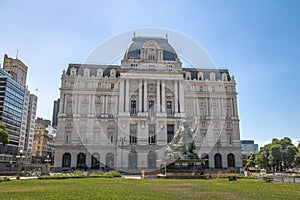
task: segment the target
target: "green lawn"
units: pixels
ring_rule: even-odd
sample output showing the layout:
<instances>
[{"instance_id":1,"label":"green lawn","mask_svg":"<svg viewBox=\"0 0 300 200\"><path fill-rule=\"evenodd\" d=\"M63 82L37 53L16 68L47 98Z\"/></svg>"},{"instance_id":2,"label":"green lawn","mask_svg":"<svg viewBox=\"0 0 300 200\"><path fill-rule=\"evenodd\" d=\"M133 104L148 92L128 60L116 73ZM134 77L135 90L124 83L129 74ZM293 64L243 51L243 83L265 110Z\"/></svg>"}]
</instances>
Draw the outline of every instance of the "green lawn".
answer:
<instances>
[{"instance_id":1,"label":"green lawn","mask_svg":"<svg viewBox=\"0 0 300 200\"><path fill-rule=\"evenodd\" d=\"M263 181L238 179L237 181L228 181L227 179L219 180L176 180L154 179L147 179L141 180L118 178L80 178L78 179L46 180L38 180L34 179L26 180L14 180L6 182L0 182L0 199L63 199L152 199L227 199L286 199L300 199L300 184L278 183L273 182L269 183Z\"/></svg>"}]
</instances>

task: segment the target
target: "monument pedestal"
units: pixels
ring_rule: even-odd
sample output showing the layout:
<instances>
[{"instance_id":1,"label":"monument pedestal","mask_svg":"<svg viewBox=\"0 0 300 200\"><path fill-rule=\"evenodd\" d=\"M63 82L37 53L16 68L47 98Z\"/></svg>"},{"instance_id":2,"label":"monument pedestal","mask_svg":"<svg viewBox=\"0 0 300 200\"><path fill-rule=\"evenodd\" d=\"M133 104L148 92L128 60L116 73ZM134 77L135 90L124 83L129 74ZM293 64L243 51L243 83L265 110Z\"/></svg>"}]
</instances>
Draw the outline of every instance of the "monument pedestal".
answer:
<instances>
[{"instance_id":1,"label":"monument pedestal","mask_svg":"<svg viewBox=\"0 0 300 200\"><path fill-rule=\"evenodd\" d=\"M205 169L201 169L201 163L203 163L208 160L206 159L180 159L176 160L168 159L162 159L157 161L163 165L164 169L164 173L157 174L158 179L159 178L172 179L209 179L210 175L209 174L205 174ZM200 163L200 166L196 165ZM172 165L171 167L169 166Z\"/></svg>"}]
</instances>

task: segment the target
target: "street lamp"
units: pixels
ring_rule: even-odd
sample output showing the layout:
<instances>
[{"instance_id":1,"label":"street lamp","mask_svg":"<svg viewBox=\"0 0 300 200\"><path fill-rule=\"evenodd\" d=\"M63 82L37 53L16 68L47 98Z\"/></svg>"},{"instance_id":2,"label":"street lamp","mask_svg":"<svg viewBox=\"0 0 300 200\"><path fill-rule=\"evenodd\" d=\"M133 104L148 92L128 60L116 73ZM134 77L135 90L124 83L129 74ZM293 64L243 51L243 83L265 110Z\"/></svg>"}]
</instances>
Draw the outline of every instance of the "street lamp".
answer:
<instances>
[{"instance_id":1,"label":"street lamp","mask_svg":"<svg viewBox=\"0 0 300 200\"><path fill-rule=\"evenodd\" d=\"M50 161L51 163L51 159L48 154L46 158L45 157L46 169L46 176L48 173L48 165Z\"/></svg>"},{"instance_id":2,"label":"street lamp","mask_svg":"<svg viewBox=\"0 0 300 200\"><path fill-rule=\"evenodd\" d=\"M20 179L21 174L20 176L21 161L23 157L24 159L25 155L23 151L24 150L21 150L17 153L16 158L18 161L18 172L17 179Z\"/></svg>"}]
</instances>

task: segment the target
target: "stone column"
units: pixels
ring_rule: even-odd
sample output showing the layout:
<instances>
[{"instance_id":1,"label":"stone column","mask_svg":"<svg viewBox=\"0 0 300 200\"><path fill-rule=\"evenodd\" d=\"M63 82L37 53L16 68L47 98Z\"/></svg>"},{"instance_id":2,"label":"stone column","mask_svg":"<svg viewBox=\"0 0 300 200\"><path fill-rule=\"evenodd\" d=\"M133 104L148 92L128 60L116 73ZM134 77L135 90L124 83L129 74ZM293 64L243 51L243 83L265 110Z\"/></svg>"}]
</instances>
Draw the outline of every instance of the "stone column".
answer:
<instances>
[{"instance_id":1,"label":"stone column","mask_svg":"<svg viewBox=\"0 0 300 200\"><path fill-rule=\"evenodd\" d=\"M147 105L148 105L147 101L148 103L147 89L147 80L144 80L144 112L147 112L148 110Z\"/></svg>"},{"instance_id":2,"label":"stone column","mask_svg":"<svg viewBox=\"0 0 300 200\"><path fill-rule=\"evenodd\" d=\"M233 98L233 108L234 114L233 115L234 117L238 117L238 113L237 104L237 99L235 98Z\"/></svg>"},{"instance_id":3,"label":"stone column","mask_svg":"<svg viewBox=\"0 0 300 200\"><path fill-rule=\"evenodd\" d=\"M234 101L232 97L230 100L231 105L231 109L230 112L231 110L230 115L232 118L235 114L234 113Z\"/></svg>"},{"instance_id":4,"label":"stone column","mask_svg":"<svg viewBox=\"0 0 300 200\"><path fill-rule=\"evenodd\" d=\"M142 104L143 106L142 99L142 89L143 85L142 81L144 81L140 79L139 82L139 100L138 104L139 108L138 112L142 112Z\"/></svg>"},{"instance_id":5,"label":"stone column","mask_svg":"<svg viewBox=\"0 0 300 200\"><path fill-rule=\"evenodd\" d=\"M193 109L194 107L193 115L196 116L198 115L198 106L196 104L196 99L197 98L193 97Z\"/></svg>"},{"instance_id":6,"label":"stone column","mask_svg":"<svg viewBox=\"0 0 300 200\"><path fill-rule=\"evenodd\" d=\"M178 94L178 83L175 79L174 82L174 99L175 113L178 113L178 97L179 99Z\"/></svg>"},{"instance_id":7,"label":"stone column","mask_svg":"<svg viewBox=\"0 0 300 200\"><path fill-rule=\"evenodd\" d=\"M62 108L60 109L59 110L59 114L63 114L64 113L64 96L66 95L62 94L61 95L63 98L62 100L61 98L59 105L60 103L59 108Z\"/></svg>"},{"instance_id":8,"label":"stone column","mask_svg":"<svg viewBox=\"0 0 300 200\"><path fill-rule=\"evenodd\" d=\"M77 165L77 152L71 152L71 167L76 167Z\"/></svg>"},{"instance_id":9,"label":"stone column","mask_svg":"<svg viewBox=\"0 0 300 200\"><path fill-rule=\"evenodd\" d=\"M87 150L86 155L86 165L90 170L91 166L91 155ZM86 147L87 149L87 146Z\"/></svg>"},{"instance_id":10,"label":"stone column","mask_svg":"<svg viewBox=\"0 0 300 200\"><path fill-rule=\"evenodd\" d=\"M105 98L105 114L108 114L108 95L106 95Z\"/></svg>"},{"instance_id":11,"label":"stone column","mask_svg":"<svg viewBox=\"0 0 300 200\"><path fill-rule=\"evenodd\" d=\"M126 79L126 83L125 88L126 88L125 93L125 112L129 112L129 108L130 96L129 92L130 92L129 88L130 84L129 86L129 81L130 80Z\"/></svg>"},{"instance_id":12,"label":"stone column","mask_svg":"<svg viewBox=\"0 0 300 200\"><path fill-rule=\"evenodd\" d=\"M67 101L68 95L65 94L64 97L64 110L63 108L64 112L62 113L67 113Z\"/></svg>"},{"instance_id":13,"label":"stone column","mask_svg":"<svg viewBox=\"0 0 300 200\"><path fill-rule=\"evenodd\" d=\"M101 114L105 113L105 98L103 94L101 97L102 106L101 107Z\"/></svg>"},{"instance_id":14,"label":"stone column","mask_svg":"<svg viewBox=\"0 0 300 200\"><path fill-rule=\"evenodd\" d=\"M91 109L91 112L94 116L95 112L95 94L92 95Z\"/></svg>"},{"instance_id":15,"label":"stone column","mask_svg":"<svg viewBox=\"0 0 300 200\"><path fill-rule=\"evenodd\" d=\"M209 98L206 98L206 116L210 116L210 111L209 106L210 108L209 102Z\"/></svg>"},{"instance_id":16,"label":"stone column","mask_svg":"<svg viewBox=\"0 0 300 200\"><path fill-rule=\"evenodd\" d=\"M125 83L124 79L121 79L120 83L119 94L119 112L124 112L124 81Z\"/></svg>"},{"instance_id":17,"label":"stone column","mask_svg":"<svg viewBox=\"0 0 300 200\"><path fill-rule=\"evenodd\" d=\"M73 104L74 108L74 114L77 114L78 112L78 95L76 95L78 94L74 95L74 100Z\"/></svg>"},{"instance_id":18,"label":"stone column","mask_svg":"<svg viewBox=\"0 0 300 200\"><path fill-rule=\"evenodd\" d=\"M165 82L166 81L162 80L162 98L161 96L162 102L162 106L161 104L162 110L161 108L163 114L164 112L165 114L165 101L166 103L165 98Z\"/></svg>"},{"instance_id":19,"label":"stone column","mask_svg":"<svg viewBox=\"0 0 300 200\"><path fill-rule=\"evenodd\" d=\"M157 101L156 104L157 108L156 109L157 111L155 112L160 113L161 111L160 106L161 108L160 101L160 80L157 80L157 95L156 93L157 97Z\"/></svg>"},{"instance_id":20,"label":"stone column","mask_svg":"<svg viewBox=\"0 0 300 200\"><path fill-rule=\"evenodd\" d=\"M185 108L184 97L184 86L182 81L179 81L179 94L180 108L180 112L183 113L185 112Z\"/></svg>"},{"instance_id":21,"label":"stone column","mask_svg":"<svg viewBox=\"0 0 300 200\"><path fill-rule=\"evenodd\" d=\"M88 101L88 114L91 114L91 107L92 101L91 103L92 99L92 95L89 95L88 98L89 98Z\"/></svg>"}]
</instances>

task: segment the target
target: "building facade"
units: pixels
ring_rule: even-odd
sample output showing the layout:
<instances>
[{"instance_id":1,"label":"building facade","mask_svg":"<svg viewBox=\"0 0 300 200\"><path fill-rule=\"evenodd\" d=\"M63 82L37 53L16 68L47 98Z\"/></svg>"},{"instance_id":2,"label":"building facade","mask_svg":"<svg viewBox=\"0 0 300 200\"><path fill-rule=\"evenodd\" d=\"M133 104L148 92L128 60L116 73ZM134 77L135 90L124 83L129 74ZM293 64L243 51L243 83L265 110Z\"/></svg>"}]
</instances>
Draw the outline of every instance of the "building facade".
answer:
<instances>
[{"instance_id":1,"label":"building facade","mask_svg":"<svg viewBox=\"0 0 300 200\"><path fill-rule=\"evenodd\" d=\"M35 122L34 135L33 145L32 150L32 162L35 163L44 163L45 158L48 156L53 157L54 148L55 144L56 130L55 128L51 126L51 121L40 118L37 118Z\"/></svg>"},{"instance_id":2,"label":"building facade","mask_svg":"<svg viewBox=\"0 0 300 200\"><path fill-rule=\"evenodd\" d=\"M58 100L54 100L53 108L52 119L52 125L53 127L57 127L58 121L58 115L59 109L60 99L56 99Z\"/></svg>"},{"instance_id":3,"label":"building facade","mask_svg":"<svg viewBox=\"0 0 300 200\"><path fill-rule=\"evenodd\" d=\"M189 125L196 129L195 143L197 155L201 158L209 159L204 166L214 169L234 168L238 169L242 166L241 159L241 150L237 101L236 82L227 69L212 69L184 68L174 49L165 38L134 37L126 51L120 66L110 65L69 64L68 69L61 75L60 101L55 156L55 169L83 168L88 169L112 168L122 171L137 171L141 169L156 169L162 166L157 160L163 158L164 151L178 129L179 124L184 120L188 121Z\"/></svg>"},{"instance_id":4,"label":"building facade","mask_svg":"<svg viewBox=\"0 0 300 200\"><path fill-rule=\"evenodd\" d=\"M8 73L2 69L0 69L0 119L6 126L8 133L8 138L9 142L6 146L0 145L0 154L2 154L4 160L8 162L12 161L13 157L17 154L19 146L19 142L21 138L20 134L21 132L21 125L22 121L23 107L25 92L25 88L13 80L13 77Z\"/></svg>"},{"instance_id":5,"label":"building facade","mask_svg":"<svg viewBox=\"0 0 300 200\"><path fill-rule=\"evenodd\" d=\"M242 155L242 159L243 167L245 167L249 158L250 158L251 154L255 153L259 151L258 146L258 144L256 144L255 145L254 140L241 140Z\"/></svg>"},{"instance_id":6,"label":"building facade","mask_svg":"<svg viewBox=\"0 0 300 200\"><path fill-rule=\"evenodd\" d=\"M27 163L31 163L32 159L32 150L34 135L35 121L36 117L37 105L38 98L36 95L32 94L30 94L29 97L29 103L26 126L26 133L24 143L24 152L26 152L26 161Z\"/></svg>"},{"instance_id":7,"label":"building facade","mask_svg":"<svg viewBox=\"0 0 300 200\"><path fill-rule=\"evenodd\" d=\"M4 56L3 67L3 69L7 72L12 75L13 79L19 84L23 86L26 86L27 72L28 67L20 60L17 58L9 58L6 53Z\"/></svg>"}]
</instances>

